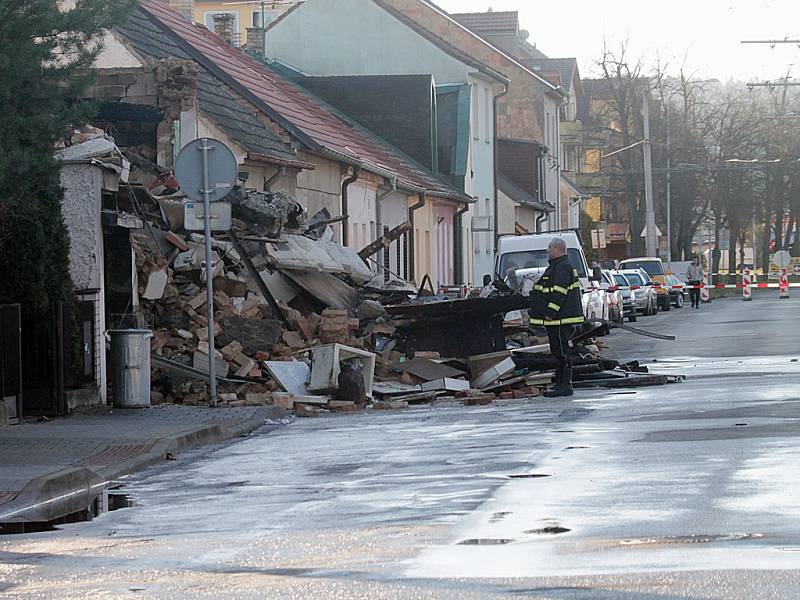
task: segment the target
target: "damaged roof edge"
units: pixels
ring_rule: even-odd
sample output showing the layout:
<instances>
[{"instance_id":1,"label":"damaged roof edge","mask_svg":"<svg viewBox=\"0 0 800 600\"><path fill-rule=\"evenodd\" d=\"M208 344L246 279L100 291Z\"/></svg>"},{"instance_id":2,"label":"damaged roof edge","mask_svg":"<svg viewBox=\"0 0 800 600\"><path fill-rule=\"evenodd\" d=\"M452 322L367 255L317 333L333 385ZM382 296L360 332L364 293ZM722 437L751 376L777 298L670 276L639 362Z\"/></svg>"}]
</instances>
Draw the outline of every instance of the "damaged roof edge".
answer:
<instances>
[{"instance_id":1,"label":"damaged roof edge","mask_svg":"<svg viewBox=\"0 0 800 600\"><path fill-rule=\"evenodd\" d=\"M264 112L269 118L273 120L286 130L289 134L299 140L309 150L318 152L323 148L318 143L258 97L258 96L231 76L205 55L173 30L143 4L139 4L140 9L148 14L152 22L176 42L178 46L204 68L240 95L246 100Z\"/></svg>"},{"instance_id":2,"label":"damaged roof edge","mask_svg":"<svg viewBox=\"0 0 800 600\"><path fill-rule=\"evenodd\" d=\"M304 170L313 170L318 166L314 163L299 160L295 161L285 160L261 154L260 153L248 152L247 155L247 159L254 161L267 163L279 166L286 167L296 168Z\"/></svg>"}]
</instances>

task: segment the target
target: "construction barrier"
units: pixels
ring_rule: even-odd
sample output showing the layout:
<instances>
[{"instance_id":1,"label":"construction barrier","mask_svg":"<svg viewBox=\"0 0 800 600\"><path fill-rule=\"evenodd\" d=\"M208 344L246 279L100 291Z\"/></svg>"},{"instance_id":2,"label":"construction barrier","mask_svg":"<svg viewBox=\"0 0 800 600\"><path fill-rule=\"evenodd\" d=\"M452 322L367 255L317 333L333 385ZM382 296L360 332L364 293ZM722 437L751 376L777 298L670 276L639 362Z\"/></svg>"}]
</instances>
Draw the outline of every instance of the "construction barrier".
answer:
<instances>
[{"instance_id":1,"label":"construction barrier","mask_svg":"<svg viewBox=\"0 0 800 600\"><path fill-rule=\"evenodd\" d=\"M700 302L707 303L711 301L710 296L710 292L706 284L701 284L700 293ZM710 284L711 279L709 275L707 280Z\"/></svg>"},{"instance_id":2,"label":"construction barrier","mask_svg":"<svg viewBox=\"0 0 800 600\"><path fill-rule=\"evenodd\" d=\"M781 271L779 286L779 298L783 299L785 298L789 298L789 289L790 285L788 281L788 274L786 268L782 268Z\"/></svg>"},{"instance_id":3,"label":"construction barrier","mask_svg":"<svg viewBox=\"0 0 800 600\"><path fill-rule=\"evenodd\" d=\"M742 285L743 297L743 301L752 301L751 282L751 275L749 269L745 269L743 276Z\"/></svg>"},{"instance_id":4,"label":"construction barrier","mask_svg":"<svg viewBox=\"0 0 800 600\"><path fill-rule=\"evenodd\" d=\"M709 285L703 284L693 285L685 284L683 285L661 286L666 288L679 290L680 289L724 289L742 289L745 285L741 283L737 284L715 284ZM749 287L751 288L764 289L780 289L781 283L751 283ZM800 287L800 283L787 283L785 284L787 288L793 288Z\"/></svg>"}]
</instances>

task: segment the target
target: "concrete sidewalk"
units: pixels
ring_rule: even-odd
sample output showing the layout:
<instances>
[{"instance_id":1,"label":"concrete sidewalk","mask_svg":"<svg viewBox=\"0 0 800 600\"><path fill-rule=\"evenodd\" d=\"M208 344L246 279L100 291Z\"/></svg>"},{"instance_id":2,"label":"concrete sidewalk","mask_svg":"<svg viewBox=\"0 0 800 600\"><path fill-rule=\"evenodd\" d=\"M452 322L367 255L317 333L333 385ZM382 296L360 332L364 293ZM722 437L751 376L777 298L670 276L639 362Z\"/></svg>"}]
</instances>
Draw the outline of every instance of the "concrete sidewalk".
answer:
<instances>
[{"instance_id":1,"label":"concrete sidewalk","mask_svg":"<svg viewBox=\"0 0 800 600\"><path fill-rule=\"evenodd\" d=\"M209 408L167 405L145 409L116 409L104 407L45 422L27 422L19 425L0 428L0 522L40 522L49 521L86 509L112 480L167 458L171 454L205 443L212 443L247 434L267 424L268 419L279 419L286 413L273 407Z\"/></svg>"}]
</instances>

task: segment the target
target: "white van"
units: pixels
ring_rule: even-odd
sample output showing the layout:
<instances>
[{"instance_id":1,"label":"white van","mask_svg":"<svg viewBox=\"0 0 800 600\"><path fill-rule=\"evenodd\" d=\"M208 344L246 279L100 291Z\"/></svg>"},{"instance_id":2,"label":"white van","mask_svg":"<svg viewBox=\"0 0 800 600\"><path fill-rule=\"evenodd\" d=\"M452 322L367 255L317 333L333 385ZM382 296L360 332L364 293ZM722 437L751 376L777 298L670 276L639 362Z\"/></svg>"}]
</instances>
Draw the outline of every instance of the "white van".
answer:
<instances>
[{"instance_id":1,"label":"white van","mask_svg":"<svg viewBox=\"0 0 800 600\"><path fill-rule=\"evenodd\" d=\"M495 273L498 278L506 280L512 271L518 280L528 280L528 284L520 287L526 293L545 271L549 264L547 256L547 246L554 237L560 237L566 242L568 259L576 270L581 284L584 315L588 318L608 319L608 304L604 290L600 289L599 282L590 281L591 274L579 238L574 230L549 232L516 236L504 236L499 239L496 256Z\"/></svg>"}]
</instances>

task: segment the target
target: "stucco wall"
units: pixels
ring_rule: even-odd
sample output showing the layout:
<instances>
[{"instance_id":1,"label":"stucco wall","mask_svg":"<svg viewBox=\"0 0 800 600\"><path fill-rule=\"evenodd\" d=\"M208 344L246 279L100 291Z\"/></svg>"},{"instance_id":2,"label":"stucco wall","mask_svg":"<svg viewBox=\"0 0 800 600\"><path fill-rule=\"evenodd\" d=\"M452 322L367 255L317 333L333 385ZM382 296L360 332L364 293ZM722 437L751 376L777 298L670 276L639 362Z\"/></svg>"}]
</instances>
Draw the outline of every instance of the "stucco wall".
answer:
<instances>
[{"instance_id":1,"label":"stucco wall","mask_svg":"<svg viewBox=\"0 0 800 600\"><path fill-rule=\"evenodd\" d=\"M332 217L341 216L341 191L342 173L340 163L300 151L298 158L303 161L317 163L317 169L308 171L302 171L297 175L296 186L296 198L307 210L309 215L312 215L322 208L327 208ZM331 226L334 230L337 240L341 240L341 232L339 223Z\"/></svg>"},{"instance_id":2,"label":"stucco wall","mask_svg":"<svg viewBox=\"0 0 800 600\"><path fill-rule=\"evenodd\" d=\"M70 274L76 290L99 289L102 284L103 255L101 221L101 201L102 173L99 167L86 164L63 165L61 172L61 184L64 189L64 195L62 206L64 221L70 236Z\"/></svg>"}]
</instances>

